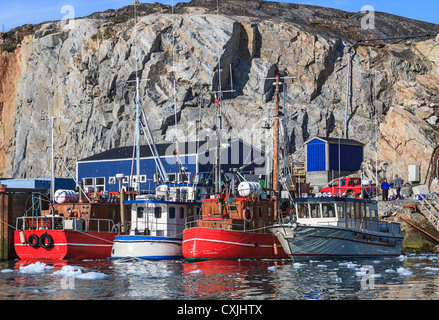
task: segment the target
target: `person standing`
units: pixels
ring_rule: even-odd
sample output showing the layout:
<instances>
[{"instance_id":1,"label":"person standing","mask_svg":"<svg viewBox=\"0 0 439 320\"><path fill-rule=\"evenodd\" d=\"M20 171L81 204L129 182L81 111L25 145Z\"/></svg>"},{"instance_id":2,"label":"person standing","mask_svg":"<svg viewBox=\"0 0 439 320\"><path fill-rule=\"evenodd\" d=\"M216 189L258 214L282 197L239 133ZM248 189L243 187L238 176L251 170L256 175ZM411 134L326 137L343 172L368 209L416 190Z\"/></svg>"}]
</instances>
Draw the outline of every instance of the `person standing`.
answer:
<instances>
[{"instance_id":1,"label":"person standing","mask_svg":"<svg viewBox=\"0 0 439 320\"><path fill-rule=\"evenodd\" d=\"M393 181L394 187L396 190L396 199L401 199L401 195L400 193L403 183L402 179L401 179L396 173L395 178Z\"/></svg>"},{"instance_id":2,"label":"person standing","mask_svg":"<svg viewBox=\"0 0 439 320\"><path fill-rule=\"evenodd\" d=\"M390 186L386 178L385 177L381 185L382 193L382 200L384 201L388 201L388 197L389 189Z\"/></svg>"}]
</instances>

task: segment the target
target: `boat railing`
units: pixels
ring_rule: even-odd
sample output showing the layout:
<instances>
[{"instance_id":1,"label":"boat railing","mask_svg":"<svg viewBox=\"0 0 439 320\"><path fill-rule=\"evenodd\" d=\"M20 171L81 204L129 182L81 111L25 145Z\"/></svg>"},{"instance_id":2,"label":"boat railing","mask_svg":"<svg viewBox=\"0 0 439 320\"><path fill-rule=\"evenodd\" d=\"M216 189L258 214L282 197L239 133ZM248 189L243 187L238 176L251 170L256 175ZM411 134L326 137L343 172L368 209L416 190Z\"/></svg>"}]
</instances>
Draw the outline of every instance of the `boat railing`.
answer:
<instances>
[{"instance_id":1,"label":"boat railing","mask_svg":"<svg viewBox=\"0 0 439 320\"><path fill-rule=\"evenodd\" d=\"M43 216L18 217L16 221L16 230L65 230L82 231L105 232L117 232L117 228L113 220L109 219L82 218L76 217L67 217L56 215L49 215Z\"/></svg>"},{"instance_id":2,"label":"boat railing","mask_svg":"<svg viewBox=\"0 0 439 320\"><path fill-rule=\"evenodd\" d=\"M363 197L363 198L368 199L372 199L376 197L378 193L378 189L377 188L374 184L373 186L369 185L364 185L360 186L356 186L355 189L361 189ZM341 197L345 196L348 190L352 190L353 186L337 186L335 191L333 195L334 196Z\"/></svg>"},{"instance_id":3,"label":"boat railing","mask_svg":"<svg viewBox=\"0 0 439 320\"><path fill-rule=\"evenodd\" d=\"M253 220L249 222L239 219L214 219L216 220L202 219L190 220L186 219L186 227L187 229L196 227L201 228L208 228L228 230L247 232L264 233L271 233L268 229L274 225L274 221L267 221Z\"/></svg>"},{"instance_id":4,"label":"boat railing","mask_svg":"<svg viewBox=\"0 0 439 320\"><path fill-rule=\"evenodd\" d=\"M171 221L163 222L154 221L146 222L142 221L138 222L134 221L135 222L131 222L131 226L128 232L138 235L146 235L168 237L177 237L182 235L184 229L184 225L183 221L179 222L169 222Z\"/></svg>"}]
</instances>

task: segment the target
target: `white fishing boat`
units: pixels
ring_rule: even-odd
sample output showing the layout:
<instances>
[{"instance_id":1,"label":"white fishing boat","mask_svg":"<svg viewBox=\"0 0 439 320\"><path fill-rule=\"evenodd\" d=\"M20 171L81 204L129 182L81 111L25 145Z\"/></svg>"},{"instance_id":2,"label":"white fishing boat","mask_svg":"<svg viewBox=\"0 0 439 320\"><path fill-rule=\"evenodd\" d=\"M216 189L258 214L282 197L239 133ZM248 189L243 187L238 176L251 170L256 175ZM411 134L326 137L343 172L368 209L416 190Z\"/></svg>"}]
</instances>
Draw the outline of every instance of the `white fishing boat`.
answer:
<instances>
[{"instance_id":1,"label":"white fishing boat","mask_svg":"<svg viewBox=\"0 0 439 320\"><path fill-rule=\"evenodd\" d=\"M294 207L289 216L284 218L281 222L274 225L270 230L279 240L286 252L297 261L308 260L314 258L339 257L348 257L369 258L397 256L401 255L403 240L400 224L380 222L378 215L378 206L376 201L338 197L310 197L293 199Z\"/></svg>"},{"instance_id":2,"label":"white fishing boat","mask_svg":"<svg viewBox=\"0 0 439 320\"><path fill-rule=\"evenodd\" d=\"M175 186L163 185L157 186L157 191L155 195L140 195L134 200L125 201L124 204L131 204L131 229L128 235L121 235L116 237L113 243L111 255L111 259L130 258L167 260L172 259L179 259L183 257L182 250L182 239L183 231L187 217L192 218L199 213L201 206L196 186L185 184Z\"/></svg>"}]
</instances>

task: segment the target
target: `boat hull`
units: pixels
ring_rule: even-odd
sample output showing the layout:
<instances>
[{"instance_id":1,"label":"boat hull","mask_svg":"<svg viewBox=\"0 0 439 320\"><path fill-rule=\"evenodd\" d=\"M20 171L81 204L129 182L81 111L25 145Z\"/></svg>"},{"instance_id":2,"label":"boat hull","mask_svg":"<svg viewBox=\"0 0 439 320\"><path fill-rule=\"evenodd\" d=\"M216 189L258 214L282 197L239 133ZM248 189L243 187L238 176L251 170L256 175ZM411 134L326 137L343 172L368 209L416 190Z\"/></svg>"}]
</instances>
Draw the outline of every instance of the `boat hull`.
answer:
<instances>
[{"instance_id":1,"label":"boat hull","mask_svg":"<svg viewBox=\"0 0 439 320\"><path fill-rule=\"evenodd\" d=\"M182 249L182 239L165 237L155 236L133 235L128 235L126 236L119 236L115 238L111 254L111 259L130 258L148 259L157 260L170 260L183 258Z\"/></svg>"},{"instance_id":2,"label":"boat hull","mask_svg":"<svg viewBox=\"0 0 439 320\"><path fill-rule=\"evenodd\" d=\"M183 230L183 255L186 260L232 259L281 259L288 258L280 243L273 234L265 233L256 233L236 231L220 229L195 227Z\"/></svg>"},{"instance_id":3,"label":"boat hull","mask_svg":"<svg viewBox=\"0 0 439 320\"><path fill-rule=\"evenodd\" d=\"M108 232L95 232L85 231L63 230L27 230L23 231L14 231L14 244L15 250L19 258L23 260L34 259L71 259L75 260L92 259L104 259L110 257L113 242L118 233ZM53 245L46 249L40 246L32 247L28 242L29 236L33 234L39 237L47 232L53 238ZM23 244L21 241L20 232L24 232L26 241Z\"/></svg>"},{"instance_id":4,"label":"boat hull","mask_svg":"<svg viewBox=\"0 0 439 320\"><path fill-rule=\"evenodd\" d=\"M330 226L319 226L299 225L294 228L287 226L275 226L270 229L278 238L286 252L297 261L306 260L313 258L340 257L347 257L370 258L398 256L401 255L403 237L396 235L386 233L363 230Z\"/></svg>"}]
</instances>

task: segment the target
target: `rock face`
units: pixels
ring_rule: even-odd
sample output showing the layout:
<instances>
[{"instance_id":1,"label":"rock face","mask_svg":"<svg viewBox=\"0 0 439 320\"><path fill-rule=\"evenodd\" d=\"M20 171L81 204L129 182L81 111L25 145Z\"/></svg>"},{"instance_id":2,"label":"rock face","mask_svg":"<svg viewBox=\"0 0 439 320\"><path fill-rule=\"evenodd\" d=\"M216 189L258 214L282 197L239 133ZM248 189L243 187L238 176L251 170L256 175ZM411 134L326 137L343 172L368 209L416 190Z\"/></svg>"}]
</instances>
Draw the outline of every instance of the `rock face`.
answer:
<instances>
[{"instance_id":1,"label":"rock face","mask_svg":"<svg viewBox=\"0 0 439 320\"><path fill-rule=\"evenodd\" d=\"M75 161L111 148L133 144L135 108L134 103L136 69L141 79L141 94L142 106L156 141L192 140L197 137L198 120L201 112L201 127L207 132L215 130L217 109L212 93L220 88L229 92L233 83L234 92L223 94L222 108L224 133L256 144L269 151L272 131L260 128L265 121L271 122L274 108L273 80L267 79L278 74L295 77L294 81L285 80L281 91L282 104L281 136L285 150L296 160L304 160L303 143L312 136L343 136L344 129L347 71L347 48L359 39L433 33L439 31L439 26L377 12L375 29L361 29L362 14L310 6L260 1L221 1L218 13L215 1L195 0L177 6L173 16L169 6L142 3L138 8L139 16L136 24L132 6L107 11L71 21L50 22L35 26L24 26L1 36L4 51L0 57L0 176L19 178L48 176L50 171L50 121L40 119L55 116L56 151L71 171L75 171ZM424 176L432 150L439 141L436 133L439 114L439 40L432 37L400 42L376 42L356 47L353 57L351 103L349 107L349 137L365 143L365 167L375 173L376 146L378 146L378 163L389 162L393 173L407 174L407 165L421 163ZM68 175L59 161L55 172L59 177ZM378 128L381 134L376 145Z\"/></svg>"}]
</instances>

